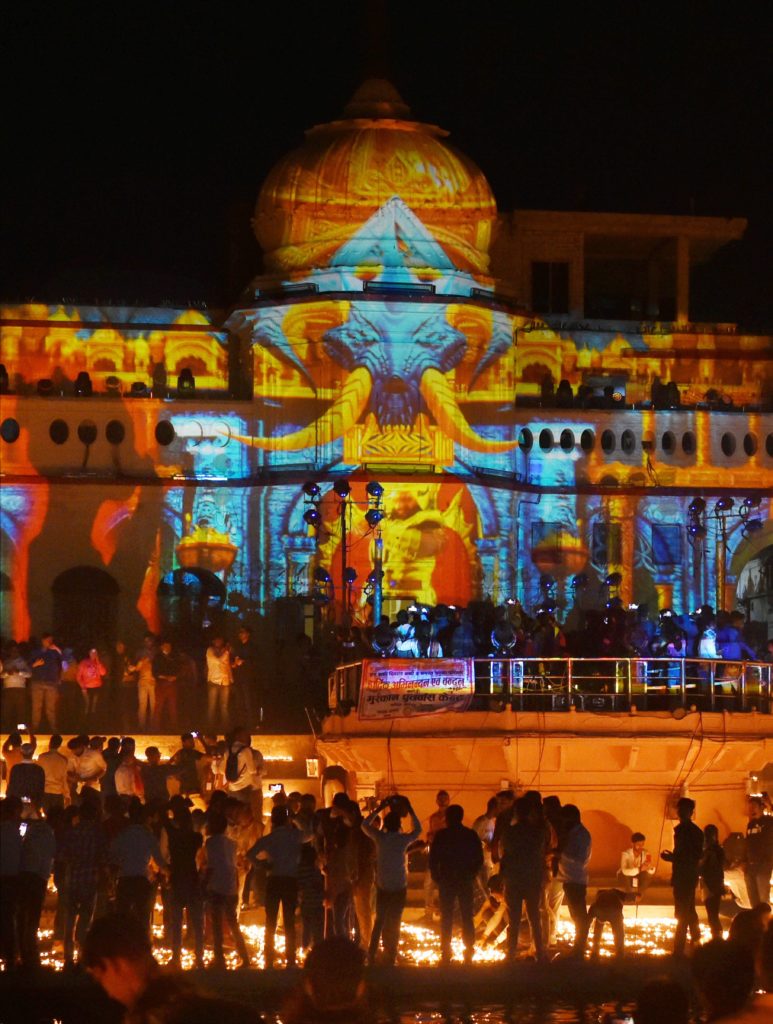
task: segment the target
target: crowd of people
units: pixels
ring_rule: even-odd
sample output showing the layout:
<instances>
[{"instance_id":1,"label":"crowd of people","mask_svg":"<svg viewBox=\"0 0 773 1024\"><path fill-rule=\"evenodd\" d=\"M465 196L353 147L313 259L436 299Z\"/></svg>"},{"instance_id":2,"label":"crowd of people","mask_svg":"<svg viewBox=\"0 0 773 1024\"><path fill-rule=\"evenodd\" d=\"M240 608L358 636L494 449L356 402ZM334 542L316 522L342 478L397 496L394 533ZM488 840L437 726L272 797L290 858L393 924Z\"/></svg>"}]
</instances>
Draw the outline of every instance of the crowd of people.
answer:
<instances>
[{"instance_id":1,"label":"crowd of people","mask_svg":"<svg viewBox=\"0 0 773 1024\"><path fill-rule=\"evenodd\" d=\"M165 763L154 746L138 758L134 739L76 736L66 744L55 734L38 757L33 737L10 736L3 749L7 780L0 812L0 955L9 969L39 965L38 930L51 879L56 891L54 938L61 943L65 965L73 968L94 919L114 910L137 919L149 942L155 904L161 901L164 939L174 966L182 964L184 920L195 966L204 966L208 922L214 966L225 966L226 927L242 968L252 964L239 922L241 911L261 905L265 912L264 965L273 968L279 911L283 919L285 963L295 965L298 945L308 950L332 934L359 942L371 963L395 964L408 888L409 854L426 859L425 920L432 927L439 911L441 956L450 963L455 917L460 919L465 961L471 962L476 944L504 942L509 959L529 955L546 962L557 950L559 910L564 902L575 929L571 957L584 958L591 928L595 953L605 926L611 927L617 953L624 954L624 904L641 900L656 867L640 832L621 853L619 880L587 901L592 840L578 807L534 791L496 793L468 828L464 809L441 790L425 827L404 795L360 804L344 792L335 793L329 807L318 807L314 794L278 790L263 813L262 758L246 728L236 728L227 737L182 735L179 748ZM683 955L688 937L700 942L695 892L699 884L712 936L721 939L720 901L725 890L725 855L716 826L694 824L695 803L680 799L673 848L660 854L671 865L676 927L674 954ZM750 919L766 922L773 861L773 815L766 797L750 797L743 858L749 910L736 915L730 930L750 927ZM529 926L527 940L521 938L523 913Z\"/></svg>"},{"instance_id":2,"label":"crowd of people","mask_svg":"<svg viewBox=\"0 0 773 1024\"><path fill-rule=\"evenodd\" d=\"M23 722L36 733L46 726L50 732L105 729L117 722L124 734L175 732L205 720L211 729L227 730L237 722L283 729L306 726L305 708L324 714L327 676L336 665L373 657L416 658L507 658L628 657L668 659L674 664L685 658L733 662L773 660L773 638L757 648L747 641L743 616L737 612L716 614L706 605L692 615L674 615L667 609L653 619L646 606L627 609L614 597L600 610L579 611L576 605L561 624L549 603L530 616L515 600L496 607L489 601L474 602L466 607L413 605L381 620L375 627L341 626L322 631L316 643L303 633L277 649L266 647L266 638L257 639L247 625L240 624L231 640L216 632L182 640L146 633L136 649L121 641L74 650L47 633L38 640L4 643L0 652L3 726L8 730ZM287 685L277 690L272 681L270 666L280 666Z\"/></svg>"}]
</instances>

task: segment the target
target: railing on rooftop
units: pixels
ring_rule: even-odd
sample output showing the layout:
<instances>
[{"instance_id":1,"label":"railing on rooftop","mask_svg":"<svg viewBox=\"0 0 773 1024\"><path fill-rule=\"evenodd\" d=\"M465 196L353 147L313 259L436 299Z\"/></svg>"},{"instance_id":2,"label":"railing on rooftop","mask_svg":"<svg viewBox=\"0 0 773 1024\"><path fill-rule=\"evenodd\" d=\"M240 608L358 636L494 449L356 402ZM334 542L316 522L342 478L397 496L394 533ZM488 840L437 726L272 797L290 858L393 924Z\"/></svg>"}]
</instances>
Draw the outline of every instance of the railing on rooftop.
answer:
<instances>
[{"instance_id":1,"label":"railing on rooftop","mask_svg":"<svg viewBox=\"0 0 773 1024\"><path fill-rule=\"evenodd\" d=\"M694 659L570 658L499 659L484 658L472 660L473 695L468 710L504 710L508 705L518 711L551 711L566 712L572 709L597 712L676 710L721 711L773 713L773 663ZM358 706L362 662L337 667L329 678L328 704L331 711L345 712ZM406 672L410 672L411 659L403 659Z\"/></svg>"}]
</instances>

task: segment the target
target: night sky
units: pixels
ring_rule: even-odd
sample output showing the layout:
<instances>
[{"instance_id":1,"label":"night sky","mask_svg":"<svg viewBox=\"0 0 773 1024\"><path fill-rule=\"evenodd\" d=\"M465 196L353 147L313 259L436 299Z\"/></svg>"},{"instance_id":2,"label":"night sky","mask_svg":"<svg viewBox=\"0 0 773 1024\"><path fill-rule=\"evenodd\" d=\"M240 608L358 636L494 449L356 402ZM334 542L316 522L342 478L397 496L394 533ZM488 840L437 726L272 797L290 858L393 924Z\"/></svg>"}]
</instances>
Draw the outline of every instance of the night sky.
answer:
<instances>
[{"instance_id":1,"label":"night sky","mask_svg":"<svg viewBox=\"0 0 773 1024\"><path fill-rule=\"evenodd\" d=\"M4 114L0 244L0 292L6 301L206 301L218 307L232 302L261 264L248 222L260 185L275 160L301 141L304 128L335 118L362 78L384 66L418 119L442 125L487 174L502 210L518 207L743 216L750 222L747 238L723 251L694 283L701 316L740 321L750 329L772 330L771 267L770 35L763 30L764 4L646 4L490 2L387 3L388 41L374 46L365 3L286 3L26 4L2 14Z\"/></svg>"}]
</instances>

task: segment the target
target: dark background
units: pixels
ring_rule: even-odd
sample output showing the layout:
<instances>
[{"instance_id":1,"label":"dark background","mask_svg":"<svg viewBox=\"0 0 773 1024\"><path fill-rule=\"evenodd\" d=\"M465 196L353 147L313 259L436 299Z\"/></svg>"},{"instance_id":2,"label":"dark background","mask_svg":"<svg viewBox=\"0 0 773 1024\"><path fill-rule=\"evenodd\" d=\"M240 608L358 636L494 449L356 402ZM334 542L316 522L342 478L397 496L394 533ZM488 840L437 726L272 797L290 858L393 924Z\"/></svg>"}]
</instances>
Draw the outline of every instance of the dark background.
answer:
<instances>
[{"instance_id":1,"label":"dark background","mask_svg":"<svg viewBox=\"0 0 773 1024\"><path fill-rule=\"evenodd\" d=\"M724 249L694 281L693 318L740 322L749 330L773 329L770 250L773 228L770 194L770 34L764 31L766 6L754 2L649 4L478 2L284 3L29 4L19 1L2 13L4 107L0 212L0 293L6 301L202 301L225 307L260 268L260 255L248 222L258 190L273 161L301 141L304 128L336 118L363 76L386 70L418 118L449 129L452 143L469 154L488 175L501 209L540 208L741 216L749 218L747 238Z\"/></svg>"}]
</instances>

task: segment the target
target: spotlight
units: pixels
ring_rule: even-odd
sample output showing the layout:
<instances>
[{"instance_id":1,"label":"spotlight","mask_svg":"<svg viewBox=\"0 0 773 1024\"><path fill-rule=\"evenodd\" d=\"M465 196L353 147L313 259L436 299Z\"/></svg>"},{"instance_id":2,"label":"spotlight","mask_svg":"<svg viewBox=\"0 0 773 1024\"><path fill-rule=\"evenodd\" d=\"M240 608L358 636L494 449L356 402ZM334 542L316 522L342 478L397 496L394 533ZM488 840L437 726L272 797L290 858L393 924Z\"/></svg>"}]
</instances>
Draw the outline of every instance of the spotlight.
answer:
<instances>
[{"instance_id":1,"label":"spotlight","mask_svg":"<svg viewBox=\"0 0 773 1024\"><path fill-rule=\"evenodd\" d=\"M707 534L707 530L705 526L699 522L692 522L688 524L687 531L690 536L698 538L705 538Z\"/></svg>"},{"instance_id":2,"label":"spotlight","mask_svg":"<svg viewBox=\"0 0 773 1024\"><path fill-rule=\"evenodd\" d=\"M332 580L329 573L323 566L318 566L314 571L314 577L315 581L323 583L328 583Z\"/></svg>"},{"instance_id":3,"label":"spotlight","mask_svg":"<svg viewBox=\"0 0 773 1024\"><path fill-rule=\"evenodd\" d=\"M606 577L604 581L604 585L608 587L616 587L620 586L622 579L622 574L619 572L613 572Z\"/></svg>"},{"instance_id":4,"label":"spotlight","mask_svg":"<svg viewBox=\"0 0 773 1024\"><path fill-rule=\"evenodd\" d=\"M196 387L195 378L190 367L183 368L178 376L177 385L178 396L195 394Z\"/></svg>"},{"instance_id":5,"label":"spotlight","mask_svg":"<svg viewBox=\"0 0 773 1024\"><path fill-rule=\"evenodd\" d=\"M760 507L761 501L760 496L755 496L751 497L747 497L743 500L742 507L746 507L748 509L755 509Z\"/></svg>"},{"instance_id":6,"label":"spotlight","mask_svg":"<svg viewBox=\"0 0 773 1024\"><path fill-rule=\"evenodd\" d=\"M702 497L695 497L688 507L688 512L692 515L700 515L705 511L706 503Z\"/></svg>"},{"instance_id":7,"label":"spotlight","mask_svg":"<svg viewBox=\"0 0 773 1024\"><path fill-rule=\"evenodd\" d=\"M320 486L316 482L308 481L303 486L303 491L309 498L317 498L320 494Z\"/></svg>"},{"instance_id":8,"label":"spotlight","mask_svg":"<svg viewBox=\"0 0 773 1024\"><path fill-rule=\"evenodd\" d=\"M303 519L309 526L316 527L320 525L322 518L320 512L315 508L308 508L303 514Z\"/></svg>"},{"instance_id":9,"label":"spotlight","mask_svg":"<svg viewBox=\"0 0 773 1024\"><path fill-rule=\"evenodd\" d=\"M136 398L143 398L149 396L149 390L147 384L142 381L134 381L131 385L130 392L130 396Z\"/></svg>"},{"instance_id":10,"label":"spotlight","mask_svg":"<svg viewBox=\"0 0 773 1024\"><path fill-rule=\"evenodd\" d=\"M347 498L351 491L351 488L348 480L337 480L333 487L334 492L342 499Z\"/></svg>"},{"instance_id":11,"label":"spotlight","mask_svg":"<svg viewBox=\"0 0 773 1024\"><path fill-rule=\"evenodd\" d=\"M36 386L38 395L42 397L52 397L55 393L55 387L52 379L48 378L43 378L38 381Z\"/></svg>"},{"instance_id":12,"label":"spotlight","mask_svg":"<svg viewBox=\"0 0 773 1024\"><path fill-rule=\"evenodd\" d=\"M78 397L91 397L93 394L93 386L88 372L84 371L80 371L77 375L74 385L74 395Z\"/></svg>"},{"instance_id":13,"label":"spotlight","mask_svg":"<svg viewBox=\"0 0 773 1024\"><path fill-rule=\"evenodd\" d=\"M719 513L729 511L733 508L734 503L732 498L728 497L721 497L717 502L714 509L714 513Z\"/></svg>"},{"instance_id":14,"label":"spotlight","mask_svg":"<svg viewBox=\"0 0 773 1024\"><path fill-rule=\"evenodd\" d=\"M548 575L541 575L539 582L540 587L544 590L548 590L555 585L556 581L552 576Z\"/></svg>"},{"instance_id":15,"label":"spotlight","mask_svg":"<svg viewBox=\"0 0 773 1024\"><path fill-rule=\"evenodd\" d=\"M370 481L366 487L366 492L371 498L380 499L384 492L383 486L379 483L375 481Z\"/></svg>"},{"instance_id":16,"label":"spotlight","mask_svg":"<svg viewBox=\"0 0 773 1024\"><path fill-rule=\"evenodd\" d=\"M384 519L385 515L384 511L382 509L372 508L366 512L364 517L370 528L374 528Z\"/></svg>"},{"instance_id":17,"label":"spotlight","mask_svg":"<svg viewBox=\"0 0 773 1024\"><path fill-rule=\"evenodd\" d=\"M571 586L576 589L583 588L588 585L589 579L586 573L581 573L574 576L571 581Z\"/></svg>"},{"instance_id":18,"label":"spotlight","mask_svg":"<svg viewBox=\"0 0 773 1024\"><path fill-rule=\"evenodd\" d=\"M108 395L115 396L120 395L121 385L120 379L114 375L110 375L105 378L105 388Z\"/></svg>"},{"instance_id":19,"label":"spotlight","mask_svg":"<svg viewBox=\"0 0 773 1024\"><path fill-rule=\"evenodd\" d=\"M347 567L344 572L344 582L348 585L352 585L357 578L357 571L351 567Z\"/></svg>"}]
</instances>

